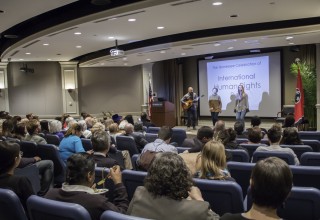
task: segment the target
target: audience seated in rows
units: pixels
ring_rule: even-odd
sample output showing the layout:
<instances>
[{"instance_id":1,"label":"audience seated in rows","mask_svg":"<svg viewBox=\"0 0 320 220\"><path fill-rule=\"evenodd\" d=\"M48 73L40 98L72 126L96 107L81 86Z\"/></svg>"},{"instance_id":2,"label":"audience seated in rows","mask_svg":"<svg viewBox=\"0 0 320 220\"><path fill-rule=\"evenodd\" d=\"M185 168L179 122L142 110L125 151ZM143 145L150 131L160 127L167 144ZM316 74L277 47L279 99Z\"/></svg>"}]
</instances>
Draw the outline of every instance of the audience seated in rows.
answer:
<instances>
[{"instance_id":1,"label":"audience seated in rows","mask_svg":"<svg viewBox=\"0 0 320 220\"><path fill-rule=\"evenodd\" d=\"M217 139L217 137L221 131L225 130L225 122L222 120L218 120L215 124L214 130L213 130L214 132L213 137L216 141Z\"/></svg>"},{"instance_id":2,"label":"audience seated in rows","mask_svg":"<svg viewBox=\"0 0 320 220\"><path fill-rule=\"evenodd\" d=\"M232 214L227 213L222 216L220 220L234 220L259 219L280 219L277 213L277 208L283 204L288 196L291 190L293 182L293 177L290 169L288 165L282 160L278 158L274 157L270 157L263 160L258 161L254 167L252 171L250 182L253 204L250 210L246 213Z\"/></svg>"},{"instance_id":3,"label":"audience seated in rows","mask_svg":"<svg viewBox=\"0 0 320 220\"><path fill-rule=\"evenodd\" d=\"M286 127L288 128L284 128L283 133L282 140L281 138L280 144L287 145L302 145L303 143L300 138L298 133L298 129L295 127Z\"/></svg>"},{"instance_id":4,"label":"audience seated in rows","mask_svg":"<svg viewBox=\"0 0 320 220\"><path fill-rule=\"evenodd\" d=\"M40 123L39 121L35 119L32 119L27 122L26 128L28 132L26 135L25 139L26 141L30 141L34 142L38 144L47 144L46 140L42 137L39 134L39 133L41 130Z\"/></svg>"},{"instance_id":5,"label":"audience seated in rows","mask_svg":"<svg viewBox=\"0 0 320 220\"><path fill-rule=\"evenodd\" d=\"M0 187L3 188L9 189L16 193L20 200L25 210L27 211L26 206L26 202L29 197L34 194L34 192L30 181L27 177L23 176L18 176L14 175L14 169L19 165L21 160L20 147L17 143L12 143L1 141L0 144Z\"/></svg>"},{"instance_id":6,"label":"audience seated in rows","mask_svg":"<svg viewBox=\"0 0 320 220\"><path fill-rule=\"evenodd\" d=\"M67 161L67 173L66 180L61 189L54 188L49 191L44 198L60 201L80 204L82 206L89 212L92 220L99 220L102 213L107 210L110 210L122 213L126 213L129 203L126 189L122 183L121 171L119 166L116 166L112 169L110 169L110 176L115 185L114 190L114 204L108 201L108 199L103 195L96 193L94 188L95 170L95 162L91 155L84 153L77 153L70 156Z\"/></svg>"},{"instance_id":7,"label":"audience seated in rows","mask_svg":"<svg viewBox=\"0 0 320 220\"><path fill-rule=\"evenodd\" d=\"M294 157L295 165L299 165L300 163L297 157L297 156L292 149L288 148L283 148L279 145L280 143L281 138L282 134L281 127L279 124L275 124L268 130L267 135L270 145L271 146L260 146L255 150L258 151L280 151L287 152L291 153Z\"/></svg>"},{"instance_id":8,"label":"audience seated in rows","mask_svg":"<svg viewBox=\"0 0 320 220\"><path fill-rule=\"evenodd\" d=\"M230 174L227 169L226 158L225 149L223 144L217 141L211 140L205 144L201 153L199 156L197 163L197 170L198 170L195 176L197 178L205 179L220 180L227 180L236 181L232 178L231 178Z\"/></svg>"},{"instance_id":9,"label":"audience seated in rows","mask_svg":"<svg viewBox=\"0 0 320 220\"><path fill-rule=\"evenodd\" d=\"M79 124L75 123L76 124L73 124L71 128L68 129L66 133L64 138L62 140L59 145L59 150L61 157L61 158L66 164L68 157L75 153L84 152L85 152L80 138L81 134L81 127ZM87 152L90 153L92 153L92 151Z\"/></svg>"},{"instance_id":10,"label":"audience seated in rows","mask_svg":"<svg viewBox=\"0 0 320 220\"><path fill-rule=\"evenodd\" d=\"M142 150L148 142L146 140L143 134L142 133L138 133L134 132L134 126L132 124L128 123L127 123L124 128L125 132L124 136L130 136L134 138L136 146L139 151L143 151Z\"/></svg>"},{"instance_id":11,"label":"audience seated in rows","mask_svg":"<svg viewBox=\"0 0 320 220\"><path fill-rule=\"evenodd\" d=\"M173 219L177 220L210 219L219 219L219 216L210 209L209 203L203 200L200 190L193 185L192 177L186 165L180 156L171 152L164 152L156 155L154 160L150 167L144 182L144 185L137 188L130 203L127 214L140 217L152 219Z\"/></svg>"},{"instance_id":12,"label":"audience seated in rows","mask_svg":"<svg viewBox=\"0 0 320 220\"><path fill-rule=\"evenodd\" d=\"M56 120L53 120L49 122L49 130L50 134L57 135L59 137L60 141L63 139L64 135L61 131L62 131L62 123L60 121Z\"/></svg>"},{"instance_id":13,"label":"audience seated in rows","mask_svg":"<svg viewBox=\"0 0 320 220\"><path fill-rule=\"evenodd\" d=\"M211 127L207 126L203 126L198 129L197 136L194 138L186 138L182 144L182 147L185 147L192 148L188 150L189 153L200 152L202 149L205 143L206 143L213 138L213 131Z\"/></svg>"},{"instance_id":14,"label":"audience seated in rows","mask_svg":"<svg viewBox=\"0 0 320 220\"><path fill-rule=\"evenodd\" d=\"M244 133L245 127L244 122L239 120L237 121L236 121L234 125L234 129L236 133L236 138L247 138L247 134Z\"/></svg>"}]
</instances>

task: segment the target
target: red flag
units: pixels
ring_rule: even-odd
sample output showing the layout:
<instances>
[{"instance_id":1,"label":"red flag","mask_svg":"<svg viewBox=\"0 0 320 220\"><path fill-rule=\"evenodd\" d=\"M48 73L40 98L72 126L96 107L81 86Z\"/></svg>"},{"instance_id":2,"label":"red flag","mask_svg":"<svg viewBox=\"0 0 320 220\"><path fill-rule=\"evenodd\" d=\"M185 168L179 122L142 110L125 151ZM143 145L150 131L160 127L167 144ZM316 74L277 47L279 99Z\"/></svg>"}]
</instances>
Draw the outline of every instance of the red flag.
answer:
<instances>
[{"instance_id":1,"label":"red flag","mask_svg":"<svg viewBox=\"0 0 320 220\"><path fill-rule=\"evenodd\" d=\"M300 72L300 68L298 66L298 71L296 88L295 101L295 111L294 109L295 124L299 124L302 122L304 115L304 95L302 81Z\"/></svg>"},{"instance_id":2,"label":"red flag","mask_svg":"<svg viewBox=\"0 0 320 220\"><path fill-rule=\"evenodd\" d=\"M151 119L152 108L153 98L151 83L151 80L149 80L149 97L148 102L149 100L148 110L148 114Z\"/></svg>"}]
</instances>

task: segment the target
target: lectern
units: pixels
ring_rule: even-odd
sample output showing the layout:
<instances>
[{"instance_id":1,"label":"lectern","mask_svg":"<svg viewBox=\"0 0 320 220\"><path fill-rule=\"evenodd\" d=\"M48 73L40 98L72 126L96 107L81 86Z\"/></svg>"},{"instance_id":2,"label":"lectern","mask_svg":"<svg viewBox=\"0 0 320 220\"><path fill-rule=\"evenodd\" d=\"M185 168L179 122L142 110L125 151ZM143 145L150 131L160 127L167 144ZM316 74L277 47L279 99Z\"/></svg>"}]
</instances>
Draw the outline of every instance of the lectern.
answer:
<instances>
[{"instance_id":1,"label":"lectern","mask_svg":"<svg viewBox=\"0 0 320 220\"><path fill-rule=\"evenodd\" d=\"M152 103L152 117L151 115L152 123L153 123L158 127L164 126L164 125L168 126L173 127L176 125L175 108L174 104L168 101L164 101L160 102L156 102Z\"/></svg>"}]
</instances>

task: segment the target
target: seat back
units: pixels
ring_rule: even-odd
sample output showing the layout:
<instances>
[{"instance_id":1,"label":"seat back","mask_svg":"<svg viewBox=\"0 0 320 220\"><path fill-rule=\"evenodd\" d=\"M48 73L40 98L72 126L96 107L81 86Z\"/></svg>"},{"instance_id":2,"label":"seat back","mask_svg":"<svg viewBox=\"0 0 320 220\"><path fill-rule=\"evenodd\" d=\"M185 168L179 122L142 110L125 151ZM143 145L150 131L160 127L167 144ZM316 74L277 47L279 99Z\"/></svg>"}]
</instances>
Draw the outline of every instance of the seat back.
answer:
<instances>
[{"instance_id":1,"label":"seat back","mask_svg":"<svg viewBox=\"0 0 320 220\"><path fill-rule=\"evenodd\" d=\"M101 188L105 188L109 190L108 191L106 194L107 197L110 202L113 202L114 198L114 182L109 178L105 178L109 175L110 169L108 168L96 167L95 170L95 178L96 188L101 189ZM105 182L102 184L100 185L96 184L103 179L105 179Z\"/></svg>"},{"instance_id":2,"label":"seat back","mask_svg":"<svg viewBox=\"0 0 320 220\"><path fill-rule=\"evenodd\" d=\"M133 169L134 170L138 170L137 163L136 164L138 157L141 155L139 154L134 154L131 158Z\"/></svg>"},{"instance_id":3,"label":"seat back","mask_svg":"<svg viewBox=\"0 0 320 220\"><path fill-rule=\"evenodd\" d=\"M139 186L143 186L144 184L144 179L147 175L147 172L140 171L124 170L122 173L122 179L125 186L126 187L129 199L130 200L131 200L137 187Z\"/></svg>"},{"instance_id":4,"label":"seat back","mask_svg":"<svg viewBox=\"0 0 320 220\"><path fill-rule=\"evenodd\" d=\"M319 140L320 142L320 132L318 131L300 131L298 132L300 139L307 140Z\"/></svg>"},{"instance_id":5,"label":"seat back","mask_svg":"<svg viewBox=\"0 0 320 220\"><path fill-rule=\"evenodd\" d=\"M125 169L125 165L123 156L122 151L118 150L115 151L117 152L113 152L109 151L108 154L108 156L113 159L116 160L121 168L121 169Z\"/></svg>"},{"instance_id":6,"label":"seat back","mask_svg":"<svg viewBox=\"0 0 320 220\"><path fill-rule=\"evenodd\" d=\"M178 144L178 146L181 146L183 142L187 137L186 132L184 129L178 128L172 128L173 133L172 135L171 142L174 142Z\"/></svg>"},{"instance_id":7,"label":"seat back","mask_svg":"<svg viewBox=\"0 0 320 220\"><path fill-rule=\"evenodd\" d=\"M34 164L27 166L23 168L19 168L15 169L15 175L23 176L27 177L30 181L34 192L36 193L39 192L41 187L40 186L39 170L38 167Z\"/></svg>"},{"instance_id":8,"label":"seat back","mask_svg":"<svg viewBox=\"0 0 320 220\"><path fill-rule=\"evenodd\" d=\"M255 165L254 163L250 163L236 162L231 161L227 163L227 167L231 175L241 187L242 188L243 196L244 197L246 196L248 187L249 187L250 183L250 179L252 170Z\"/></svg>"},{"instance_id":9,"label":"seat back","mask_svg":"<svg viewBox=\"0 0 320 220\"><path fill-rule=\"evenodd\" d=\"M320 190L320 167L316 166L290 166L293 176L293 185L295 186L312 187L316 188Z\"/></svg>"},{"instance_id":10,"label":"seat back","mask_svg":"<svg viewBox=\"0 0 320 220\"><path fill-rule=\"evenodd\" d=\"M139 154L139 150L137 149L136 144L134 138L130 136L126 136L118 135L117 137L116 135L117 148L120 150L128 150L130 154L130 158L131 157L135 154Z\"/></svg>"},{"instance_id":11,"label":"seat back","mask_svg":"<svg viewBox=\"0 0 320 220\"><path fill-rule=\"evenodd\" d=\"M306 166L320 166L320 153L318 152L306 152L301 155L300 161L301 165Z\"/></svg>"},{"instance_id":12,"label":"seat back","mask_svg":"<svg viewBox=\"0 0 320 220\"><path fill-rule=\"evenodd\" d=\"M246 150L239 149L235 149L231 150L232 149L226 149L226 152L229 152L232 156L232 161L243 162L249 162L250 157L249 156L248 152L244 151Z\"/></svg>"},{"instance_id":13,"label":"seat back","mask_svg":"<svg viewBox=\"0 0 320 220\"><path fill-rule=\"evenodd\" d=\"M137 216L131 216L127 215L112 211L109 210L104 212L103 213L101 216L100 220L149 220L145 218L135 217Z\"/></svg>"},{"instance_id":14,"label":"seat back","mask_svg":"<svg viewBox=\"0 0 320 220\"><path fill-rule=\"evenodd\" d=\"M280 218L287 219L299 219L318 220L320 217L320 190L310 187L293 187L286 201L284 206L278 208L277 213ZM247 206L249 210L252 205L252 201L251 192L249 188L248 193Z\"/></svg>"},{"instance_id":15,"label":"seat back","mask_svg":"<svg viewBox=\"0 0 320 220\"><path fill-rule=\"evenodd\" d=\"M37 144L35 142L25 141L21 141L20 143L19 141L20 149L23 153L23 157L30 157L28 158L36 156L37 152Z\"/></svg>"},{"instance_id":16,"label":"seat back","mask_svg":"<svg viewBox=\"0 0 320 220\"><path fill-rule=\"evenodd\" d=\"M236 182L230 181L211 180L203 179L194 179L195 184L201 191L203 197L205 201L209 202L214 211L221 216L222 215L227 212L232 213L242 213L244 210L243 201L243 197L241 188Z\"/></svg>"},{"instance_id":17,"label":"seat back","mask_svg":"<svg viewBox=\"0 0 320 220\"><path fill-rule=\"evenodd\" d=\"M248 139L246 138L236 138L236 143L239 144L246 142L248 142Z\"/></svg>"},{"instance_id":18,"label":"seat back","mask_svg":"<svg viewBox=\"0 0 320 220\"><path fill-rule=\"evenodd\" d=\"M52 144L58 146L59 146L60 142L60 138L56 135L52 134L46 134L45 138L48 144Z\"/></svg>"},{"instance_id":19,"label":"seat back","mask_svg":"<svg viewBox=\"0 0 320 220\"><path fill-rule=\"evenodd\" d=\"M249 154L250 159L252 158L253 154L258 147L261 146L267 146L264 144L241 144L239 145L247 149Z\"/></svg>"},{"instance_id":20,"label":"seat back","mask_svg":"<svg viewBox=\"0 0 320 220\"><path fill-rule=\"evenodd\" d=\"M313 150L315 152L320 152L320 141L318 140L301 140L305 145L309 145Z\"/></svg>"},{"instance_id":21,"label":"seat back","mask_svg":"<svg viewBox=\"0 0 320 220\"><path fill-rule=\"evenodd\" d=\"M267 145L271 145L270 144L268 139L261 139L260 143Z\"/></svg>"},{"instance_id":22,"label":"seat back","mask_svg":"<svg viewBox=\"0 0 320 220\"><path fill-rule=\"evenodd\" d=\"M61 156L55 145L51 144L38 144L37 153L37 154L41 159L46 160L50 160L53 162L54 166L54 181L59 184L61 184L65 181L66 165L61 158Z\"/></svg>"},{"instance_id":23,"label":"seat back","mask_svg":"<svg viewBox=\"0 0 320 220\"><path fill-rule=\"evenodd\" d=\"M158 133L160 129L160 127L148 127L147 129L147 133L149 133L158 134Z\"/></svg>"},{"instance_id":24,"label":"seat back","mask_svg":"<svg viewBox=\"0 0 320 220\"><path fill-rule=\"evenodd\" d=\"M11 220L15 219L20 220L28 220L26 214L18 196L12 191L8 189L4 189L0 188L0 219L3 220Z\"/></svg>"},{"instance_id":25,"label":"seat back","mask_svg":"<svg viewBox=\"0 0 320 220\"><path fill-rule=\"evenodd\" d=\"M81 140L83 147L85 151L88 151L93 149L91 139L81 138Z\"/></svg>"},{"instance_id":26,"label":"seat back","mask_svg":"<svg viewBox=\"0 0 320 220\"><path fill-rule=\"evenodd\" d=\"M306 152L312 152L313 150L310 146L306 145L280 145L281 147L288 148L292 149L297 156L300 161L300 159L301 155Z\"/></svg>"},{"instance_id":27,"label":"seat back","mask_svg":"<svg viewBox=\"0 0 320 220\"><path fill-rule=\"evenodd\" d=\"M63 220L92 220L87 210L82 206L78 204L58 201L46 199L35 195L33 195L28 198L27 202L27 206L30 217L31 220L58 220L56 219Z\"/></svg>"},{"instance_id":28,"label":"seat back","mask_svg":"<svg viewBox=\"0 0 320 220\"><path fill-rule=\"evenodd\" d=\"M291 153L287 152L271 151L256 151L253 153L253 157L252 162L255 163L260 160L264 159L268 157L277 157L283 160L289 165L295 165L294 157Z\"/></svg>"},{"instance_id":29,"label":"seat back","mask_svg":"<svg viewBox=\"0 0 320 220\"><path fill-rule=\"evenodd\" d=\"M150 133L146 133L145 135L145 139L146 139L148 143L152 143L153 142L158 138L158 134Z\"/></svg>"}]
</instances>

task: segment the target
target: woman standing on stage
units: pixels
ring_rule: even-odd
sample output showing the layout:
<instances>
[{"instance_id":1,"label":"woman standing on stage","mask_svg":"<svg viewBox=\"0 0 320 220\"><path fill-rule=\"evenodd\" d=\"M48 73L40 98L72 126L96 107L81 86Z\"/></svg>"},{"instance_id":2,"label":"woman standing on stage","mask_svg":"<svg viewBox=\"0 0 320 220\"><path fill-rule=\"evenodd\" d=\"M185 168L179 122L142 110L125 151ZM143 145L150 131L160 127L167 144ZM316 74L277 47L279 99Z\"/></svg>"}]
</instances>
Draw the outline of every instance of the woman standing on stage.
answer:
<instances>
[{"instance_id":1,"label":"woman standing on stage","mask_svg":"<svg viewBox=\"0 0 320 220\"><path fill-rule=\"evenodd\" d=\"M213 88L212 90L212 94L209 98L209 111L210 109L213 125L214 126L216 125L214 124L218 121L218 117L219 113L221 113L222 104L220 96L216 93L218 93L218 88Z\"/></svg>"},{"instance_id":2,"label":"woman standing on stage","mask_svg":"<svg viewBox=\"0 0 320 220\"><path fill-rule=\"evenodd\" d=\"M245 93L243 85L242 84L238 86L238 92L236 98L236 105L234 111L236 114L236 120L239 120L244 121L245 116L248 111L249 113L249 108L248 97L247 93Z\"/></svg>"}]
</instances>

